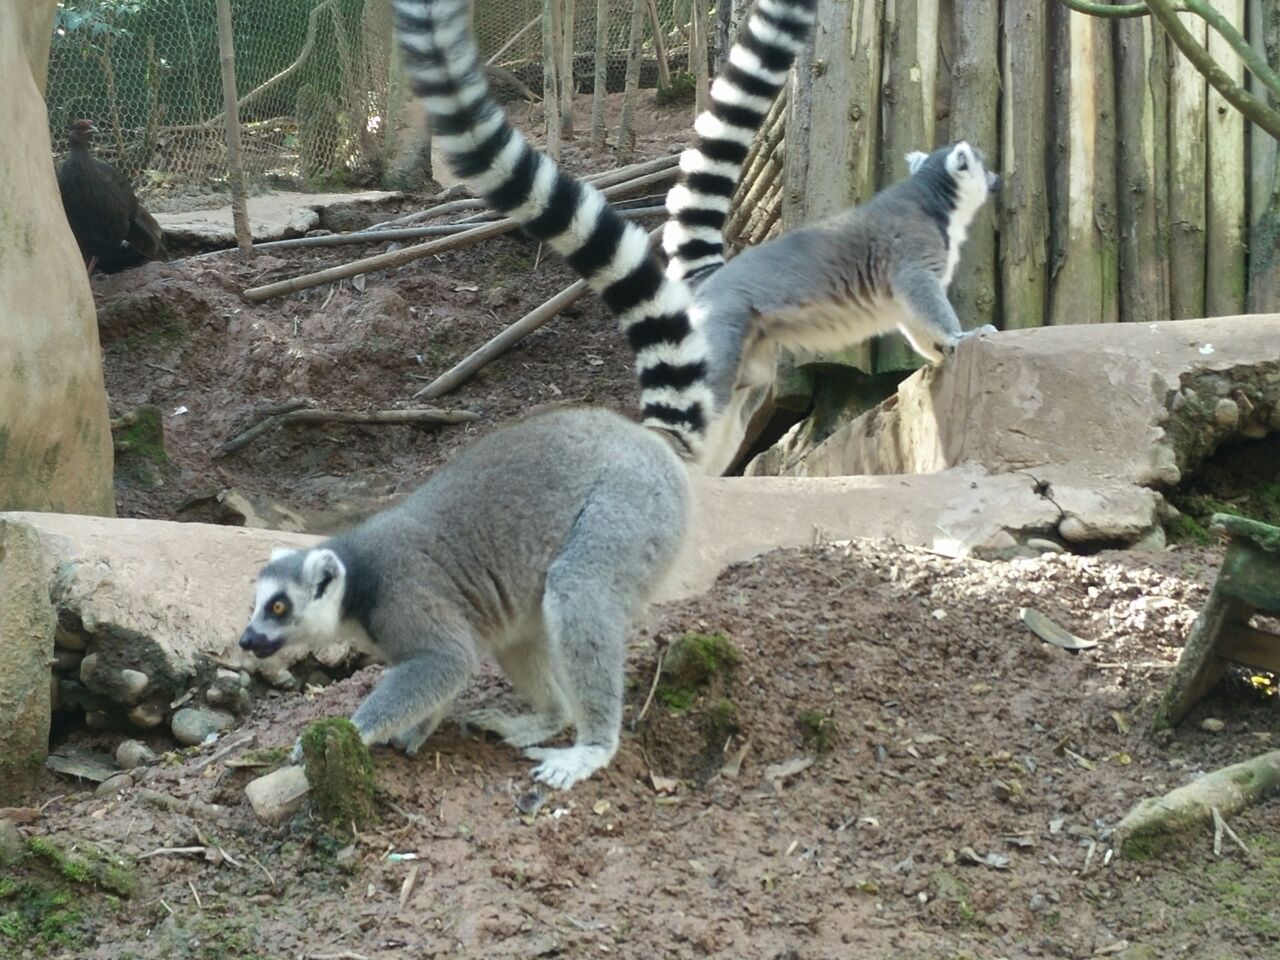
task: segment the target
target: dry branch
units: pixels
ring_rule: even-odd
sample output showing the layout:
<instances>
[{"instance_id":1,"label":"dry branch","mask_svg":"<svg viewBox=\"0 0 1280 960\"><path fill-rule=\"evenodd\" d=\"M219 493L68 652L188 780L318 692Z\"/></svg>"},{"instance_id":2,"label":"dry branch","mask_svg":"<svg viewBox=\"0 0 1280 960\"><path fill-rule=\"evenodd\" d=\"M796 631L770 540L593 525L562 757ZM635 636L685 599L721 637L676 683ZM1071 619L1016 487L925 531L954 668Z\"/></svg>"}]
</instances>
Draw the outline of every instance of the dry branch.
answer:
<instances>
[{"instance_id":1,"label":"dry branch","mask_svg":"<svg viewBox=\"0 0 1280 960\"><path fill-rule=\"evenodd\" d=\"M1280 791L1280 751L1273 751L1212 772L1159 798L1147 798L1135 806L1116 827L1115 838L1122 853L1131 856L1150 855L1165 838L1199 828L1212 821L1215 808L1222 816L1229 816Z\"/></svg>"},{"instance_id":2,"label":"dry branch","mask_svg":"<svg viewBox=\"0 0 1280 960\"><path fill-rule=\"evenodd\" d=\"M278 420L285 424L335 424L358 425L449 425L479 420L479 415L470 411L448 411L434 408L381 410L365 412L306 408L281 415Z\"/></svg>"},{"instance_id":3,"label":"dry branch","mask_svg":"<svg viewBox=\"0 0 1280 960\"><path fill-rule=\"evenodd\" d=\"M483 240L511 232L520 225L513 218L503 218L442 239L358 260L327 269L261 286L246 289L243 294L247 299L258 302L376 270L398 267L425 257L473 245ZM612 199L630 194L659 183L674 179L678 168L671 166L601 190L606 199Z\"/></svg>"}]
</instances>

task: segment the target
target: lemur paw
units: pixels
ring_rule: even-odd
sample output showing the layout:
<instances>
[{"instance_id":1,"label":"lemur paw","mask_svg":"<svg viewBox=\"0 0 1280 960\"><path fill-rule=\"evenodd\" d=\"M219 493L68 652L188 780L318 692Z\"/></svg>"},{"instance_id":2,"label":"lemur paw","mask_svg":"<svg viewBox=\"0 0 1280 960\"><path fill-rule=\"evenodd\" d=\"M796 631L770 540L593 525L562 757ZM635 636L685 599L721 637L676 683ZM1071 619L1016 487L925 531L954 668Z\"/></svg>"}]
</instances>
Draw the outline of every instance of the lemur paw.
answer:
<instances>
[{"instance_id":1,"label":"lemur paw","mask_svg":"<svg viewBox=\"0 0 1280 960\"><path fill-rule=\"evenodd\" d=\"M566 748L545 748L535 747L524 750L524 757L543 761L531 771L532 778L559 790L566 790L607 765L613 752L602 746L590 745L575 746Z\"/></svg>"}]
</instances>

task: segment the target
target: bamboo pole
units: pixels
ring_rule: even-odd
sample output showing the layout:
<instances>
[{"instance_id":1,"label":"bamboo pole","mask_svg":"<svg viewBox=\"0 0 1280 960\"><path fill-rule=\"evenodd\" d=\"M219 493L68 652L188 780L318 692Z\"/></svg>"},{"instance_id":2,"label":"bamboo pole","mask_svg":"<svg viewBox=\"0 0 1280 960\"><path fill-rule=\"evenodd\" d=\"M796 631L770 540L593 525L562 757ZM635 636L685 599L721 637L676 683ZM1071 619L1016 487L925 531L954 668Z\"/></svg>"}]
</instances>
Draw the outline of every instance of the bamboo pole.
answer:
<instances>
[{"instance_id":1,"label":"bamboo pole","mask_svg":"<svg viewBox=\"0 0 1280 960\"><path fill-rule=\"evenodd\" d=\"M1170 243L1171 319L1201 318L1205 314L1206 214L1206 132L1207 82L1196 66L1175 49L1170 52L1169 184L1171 238ZM1193 14L1182 14L1184 25L1201 44L1207 39L1205 23Z\"/></svg>"},{"instance_id":2,"label":"bamboo pole","mask_svg":"<svg viewBox=\"0 0 1280 960\"><path fill-rule=\"evenodd\" d=\"M233 226L239 251L247 255L252 253L252 238L247 210L247 198L244 175L235 71L235 58L230 0L216 0L218 34L224 108L228 171L232 197Z\"/></svg>"},{"instance_id":3,"label":"bamboo pole","mask_svg":"<svg viewBox=\"0 0 1280 960\"><path fill-rule=\"evenodd\" d=\"M1046 306L1048 217L1045 154L1046 121L1047 9L1042 0L1006 0L1004 11L1005 28L1002 49L1004 103L1002 109L1001 164L1004 182L1000 204L1003 212L1001 242L1002 291L1004 304L1002 328L1038 327L1044 323Z\"/></svg>"},{"instance_id":4,"label":"bamboo pole","mask_svg":"<svg viewBox=\"0 0 1280 960\"><path fill-rule=\"evenodd\" d=\"M592 150L597 154L603 152L607 144L607 122L605 111L608 69L607 58L607 49L610 0L597 0L596 13L595 52L592 110L591 142Z\"/></svg>"},{"instance_id":5,"label":"bamboo pole","mask_svg":"<svg viewBox=\"0 0 1280 960\"><path fill-rule=\"evenodd\" d=\"M1232 316L1245 310L1247 277L1246 262L1247 214L1246 208L1245 119L1216 88L1210 87L1207 93L1207 151L1206 266L1205 312L1209 316ZM1208 51L1235 83L1244 85L1244 64L1219 32L1210 30L1208 37ZM1218 11L1233 26L1242 31L1245 27L1244 0L1213 0Z\"/></svg>"}]
</instances>

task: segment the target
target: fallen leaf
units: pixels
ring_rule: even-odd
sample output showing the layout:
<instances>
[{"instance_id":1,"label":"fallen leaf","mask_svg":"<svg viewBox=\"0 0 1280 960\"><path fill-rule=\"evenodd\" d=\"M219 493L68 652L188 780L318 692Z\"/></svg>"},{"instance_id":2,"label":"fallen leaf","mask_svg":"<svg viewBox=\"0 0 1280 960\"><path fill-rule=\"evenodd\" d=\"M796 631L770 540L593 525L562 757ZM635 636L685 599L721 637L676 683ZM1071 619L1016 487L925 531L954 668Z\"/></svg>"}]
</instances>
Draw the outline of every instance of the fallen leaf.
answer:
<instances>
[{"instance_id":1,"label":"fallen leaf","mask_svg":"<svg viewBox=\"0 0 1280 960\"><path fill-rule=\"evenodd\" d=\"M362 293L365 291L366 285L366 275L362 273L351 278L351 285L357 290Z\"/></svg>"},{"instance_id":2,"label":"fallen leaf","mask_svg":"<svg viewBox=\"0 0 1280 960\"><path fill-rule=\"evenodd\" d=\"M1094 769L1094 763L1087 758L1069 749L1064 748L1064 754L1075 762L1076 764L1084 769L1090 770Z\"/></svg>"},{"instance_id":3,"label":"fallen leaf","mask_svg":"<svg viewBox=\"0 0 1280 960\"><path fill-rule=\"evenodd\" d=\"M600 800L595 803L592 808L593 812L597 815L602 815L611 809L611 802L607 800Z\"/></svg>"},{"instance_id":4,"label":"fallen leaf","mask_svg":"<svg viewBox=\"0 0 1280 960\"><path fill-rule=\"evenodd\" d=\"M751 745L750 738L743 742L741 746L725 763L721 769L721 774L731 779L736 779L739 775L742 763Z\"/></svg>"},{"instance_id":5,"label":"fallen leaf","mask_svg":"<svg viewBox=\"0 0 1280 960\"><path fill-rule=\"evenodd\" d=\"M651 781L654 791L660 795L670 795L675 793L679 786L679 780L672 778L662 777L651 772Z\"/></svg>"},{"instance_id":6,"label":"fallen leaf","mask_svg":"<svg viewBox=\"0 0 1280 960\"><path fill-rule=\"evenodd\" d=\"M796 757L781 763L769 765L763 772L763 779L774 784L775 789L779 789L784 781L808 769L814 762L814 757Z\"/></svg>"},{"instance_id":7,"label":"fallen leaf","mask_svg":"<svg viewBox=\"0 0 1280 960\"><path fill-rule=\"evenodd\" d=\"M466 284L453 287L454 292L478 292L480 288L476 285L464 285Z\"/></svg>"},{"instance_id":8,"label":"fallen leaf","mask_svg":"<svg viewBox=\"0 0 1280 960\"><path fill-rule=\"evenodd\" d=\"M959 861L968 863L985 866L995 869L1004 870L1009 868L1010 858L999 853L991 853L981 856L970 847L961 847L959 854Z\"/></svg>"},{"instance_id":9,"label":"fallen leaf","mask_svg":"<svg viewBox=\"0 0 1280 960\"><path fill-rule=\"evenodd\" d=\"M1130 729L1130 723L1122 712L1113 709L1111 716L1116 726L1118 732L1123 735L1128 733Z\"/></svg>"},{"instance_id":10,"label":"fallen leaf","mask_svg":"<svg viewBox=\"0 0 1280 960\"><path fill-rule=\"evenodd\" d=\"M1030 608L1019 608L1019 617L1034 634L1044 641L1065 650L1074 652L1098 647L1097 641L1088 641L1074 635L1043 614Z\"/></svg>"}]
</instances>

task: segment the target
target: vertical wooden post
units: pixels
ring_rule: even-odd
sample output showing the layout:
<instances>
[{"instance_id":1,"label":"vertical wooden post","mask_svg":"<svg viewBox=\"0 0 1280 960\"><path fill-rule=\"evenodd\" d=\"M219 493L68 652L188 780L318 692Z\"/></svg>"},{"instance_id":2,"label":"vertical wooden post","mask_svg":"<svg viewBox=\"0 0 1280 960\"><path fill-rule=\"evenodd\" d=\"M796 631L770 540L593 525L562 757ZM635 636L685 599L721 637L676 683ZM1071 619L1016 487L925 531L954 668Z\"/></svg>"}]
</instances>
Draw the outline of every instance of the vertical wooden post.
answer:
<instances>
[{"instance_id":1,"label":"vertical wooden post","mask_svg":"<svg viewBox=\"0 0 1280 960\"><path fill-rule=\"evenodd\" d=\"M629 44L624 96L618 141L619 161L628 162L634 153L635 145L635 114L639 88L640 68L640 52L646 6L646 0L632 0L632 8L629 37Z\"/></svg>"},{"instance_id":2,"label":"vertical wooden post","mask_svg":"<svg viewBox=\"0 0 1280 960\"><path fill-rule=\"evenodd\" d=\"M1256 125L1251 128L1251 167L1253 174L1251 185L1251 214L1248 309L1254 312L1280 312L1280 145ZM1256 0L1250 21L1252 42L1264 55L1273 69L1280 70L1280 6ZM1275 108L1280 109L1280 97L1270 96L1268 102ZM1263 95L1263 85L1255 80L1254 93Z\"/></svg>"},{"instance_id":3,"label":"vertical wooden post","mask_svg":"<svg viewBox=\"0 0 1280 960\"><path fill-rule=\"evenodd\" d=\"M1207 84L1203 75L1167 39L1170 57L1169 182L1171 234L1170 245L1171 319L1201 318L1205 314L1206 136ZM1185 26L1198 41L1206 43L1206 24L1196 14L1179 14Z\"/></svg>"},{"instance_id":4,"label":"vertical wooden post","mask_svg":"<svg viewBox=\"0 0 1280 960\"><path fill-rule=\"evenodd\" d=\"M914 150L928 151L934 145L936 110L935 106L938 53L939 0L887 0L885 10L885 31L883 48L885 116L880 171L880 186L886 186L906 176L905 155ZM878 337L875 365L878 371L907 370L917 367L922 362L899 333Z\"/></svg>"},{"instance_id":5,"label":"vertical wooden post","mask_svg":"<svg viewBox=\"0 0 1280 960\"><path fill-rule=\"evenodd\" d=\"M243 165L237 89L235 75L235 59L230 0L216 0L217 18L224 110L225 135L227 148L228 170L232 196L233 225L239 251L244 254L252 253L252 240L247 211L247 199Z\"/></svg>"},{"instance_id":6,"label":"vertical wooden post","mask_svg":"<svg viewBox=\"0 0 1280 960\"><path fill-rule=\"evenodd\" d=\"M1001 164L1004 183L1000 202L1003 211L1001 245L1003 328L1035 327L1044 324L1046 304L1048 219L1045 150L1047 98L1046 87L1047 53L1047 6L1039 0L1004 0L1003 74L1004 104L1002 112Z\"/></svg>"},{"instance_id":7,"label":"vertical wooden post","mask_svg":"<svg viewBox=\"0 0 1280 960\"><path fill-rule=\"evenodd\" d=\"M592 150L597 153L603 152L606 146L607 134L607 124L605 112L608 70L608 52L607 48L609 17L611 4L609 0L596 0L596 25L591 137Z\"/></svg>"},{"instance_id":8,"label":"vertical wooden post","mask_svg":"<svg viewBox=\"0 0 1280 960\"><path fill-rule=\"evenodd\" d=\"M1000 101L998 5L988 0L955 0L954 17L955 50L950 103L950 140L965 139L984 152L990 169L999 170L998 112ZM994 197L975 219L962 252L962 259L950 288L950 299L963 326L970 329L998 321L996 244L995 225L999 199Z\"/></svg>"},{"instance_id":9,"label":"vertical wooden post","mask_svg":"<svg viewBox=\"0 0 1280 960\"><path fill-rule=\"evenodd\" d=\"M1208 316L1236 315L1244 311L1246 295L1246 184L1244 118L1211 85L1207 92L1207 148L1206 280L1205 307ZM1208 50L1236 84L1244 86L1244 63L1216 30L1209 30ZM1243 32L1245 28L1244 0L1214 0L1214 6L1226 19Z\"/></svg>"},{"instance_id":10,"label":"vertical wooden post","mask_svg":"<svg viewBox=\"0 0 1280 960\"><path fill-rule=\"evenodd\" d=\"M560 157L562 136L559 83L561 48L559 41L560 12L562 0L542 0L543 17L542 21L544 88L543 106L546 125L546 138L545 149L548 155L556 159Z\"/></svg>"},{"instance_id":11,"label":"vertical wooden post","mask_svg":"<svg viewBox=\"0 0 1280 960\"><path fill-rule=\"evenodd\" d=\"M1049 321L1055 325L1118 321L1118 254L1115 214L1115 138L1111 22L1053 5L1054 69L1066 91L1057 101L1055 115L1057 151L1053 182L1055 218L1052 224L1053 258Z\"/></svg>"},{"instance_id":12,"label":"vertical wooden post","mask_svg":"<svg viewBox=\"0 0 1280 960\"><path fill-rule=\"evenodd\" d=\"M562 54L560 74L560 100L562 137L572 140L574 131L573 98L575 90L574 71L576 0L561 0L563 5L560 31L562 43Z\"/></svg>"},{"instance_id":13,"label":"vertical wooden post","mask_svg":"<svg viewBox=\"0 0 1280 960\"><path fill-rule=\"evenodd\" d=\"M1120 321L1148 323L1169 318L1167 147L1166 133L1168 120L1167 49L1161 29L1148 17L1121 19L1116 25L1118 223L1120 242Z\"/></svg>"}]
</instances>

